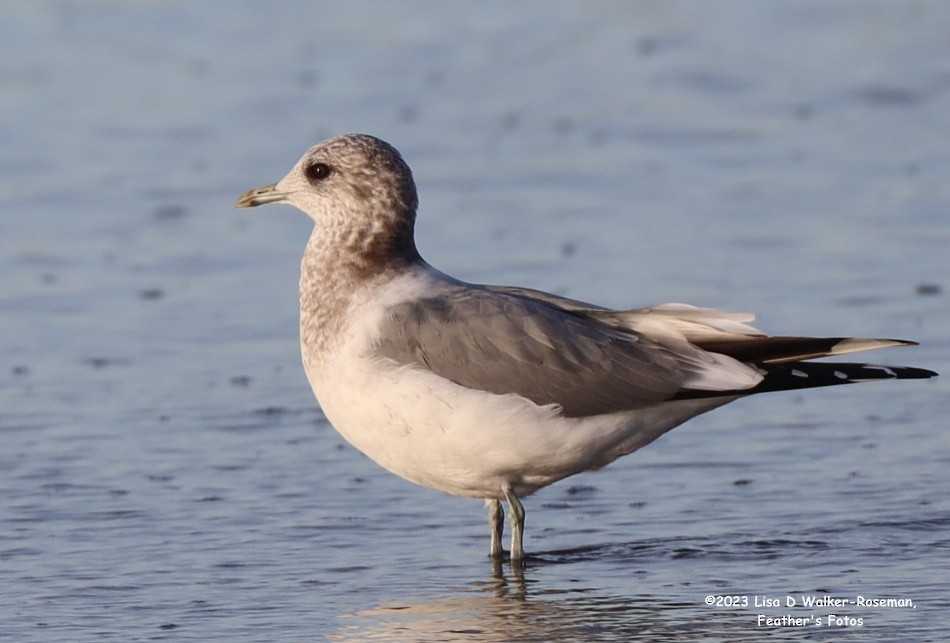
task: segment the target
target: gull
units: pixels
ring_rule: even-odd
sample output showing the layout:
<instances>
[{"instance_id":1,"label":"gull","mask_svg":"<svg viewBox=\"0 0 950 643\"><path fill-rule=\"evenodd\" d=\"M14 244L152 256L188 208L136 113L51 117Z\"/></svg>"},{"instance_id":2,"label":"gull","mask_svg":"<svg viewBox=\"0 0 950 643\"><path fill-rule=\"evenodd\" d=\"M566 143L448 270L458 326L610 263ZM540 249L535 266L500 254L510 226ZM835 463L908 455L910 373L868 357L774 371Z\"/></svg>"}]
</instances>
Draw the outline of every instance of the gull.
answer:
<instances>
[{"instance_id":1,"label":"gull","mask_svg":"<svg viewBox=\"0 0 950 643\"><path fill-rule=\"evenodd\" d=\"M385 469L416 484L448 494L486 500L491 533L490 556L502 559L503 501L508 502L511 527L510 563L523 566L524 508L520 499L567 476L601 467L644 446L690 418L751 394L887 379L922 379L937 374L921 368L805 361L877 348L916 344L909 340L768 336L748 324L755 316L675 303L630 310L613 310L529 288L467 283L444 274L424 261L415 247L414 230L418 200L412 172L395 147L370 135L350 134L324 141L308 150L281 181L244 192L235 207L278 203L292 205L308 215L315 224L302 259L300 281L300 341L304 370L325 417L349 443Z\"/></svg>"}]
</instances>

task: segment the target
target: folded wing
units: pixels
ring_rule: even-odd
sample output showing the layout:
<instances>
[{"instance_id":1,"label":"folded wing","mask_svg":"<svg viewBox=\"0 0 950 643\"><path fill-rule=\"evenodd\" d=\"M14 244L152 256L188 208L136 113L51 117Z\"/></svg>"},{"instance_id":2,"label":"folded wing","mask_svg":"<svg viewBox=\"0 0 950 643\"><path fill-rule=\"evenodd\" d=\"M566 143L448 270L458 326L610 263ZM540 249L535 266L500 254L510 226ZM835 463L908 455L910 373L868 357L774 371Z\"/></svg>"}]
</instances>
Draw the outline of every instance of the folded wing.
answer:
<instances>
[{"instance_id":1,"label":"folded wing","mask_svg":"<svg viewBox=\"0 0 950 643\"><path fill-rule=\"evenodd\" d=\"M612 325L586 313L603 309L559 306L552 295L549 300L528 296L528 290L485 288L450 289L433 296L396 305L389 310L376 343L377 355L401 364L420 366L463 386L499 394L516 393L540 405L557 404L566 416L575 417L637 409L676 397L682 391L729 391L751 389L764 379L760 370L722 354L712 353L676 337L652 337L638 331Z\"/></svg>"},{"instance_id":2,"label":"folded wing","mask_svg":"<svg viewBox=\"0 0 950 643\"><path fill-rule=\"evenodd\" d=\"M577 417L643 408L663 400L743 394L825 386L880 379L926 378L937 374L929 370L906 367L884 367L862 364L813 364L805 360L891 346L912 345L911 341L886 339L770 337L749 325L754 315L676 304L617 311L527 288L486 286L448 289L442 293L390 307L376 343L377 355L401 364L422 367L463 386L499 394L516 393L540 405L558 405L566 416Z\"/></svg>"}]
</instances>

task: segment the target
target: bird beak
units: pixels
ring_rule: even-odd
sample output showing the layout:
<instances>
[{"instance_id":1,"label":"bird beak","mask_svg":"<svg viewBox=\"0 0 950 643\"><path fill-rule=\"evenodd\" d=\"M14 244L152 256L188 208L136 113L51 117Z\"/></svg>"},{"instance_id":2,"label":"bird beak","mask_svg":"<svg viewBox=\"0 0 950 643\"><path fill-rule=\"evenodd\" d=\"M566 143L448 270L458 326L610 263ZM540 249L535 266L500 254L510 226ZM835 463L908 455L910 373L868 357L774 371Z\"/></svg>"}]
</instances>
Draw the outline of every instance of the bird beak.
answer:
<instances>
[{"instance_id":1,"label":"bird beak","mask_svg":"<svg viewBox=\"0 0 950 643\"><path fill-rule=\"evenodd\" d=\"M240 196L234 206L238 208L253 207L264 204L284 201L287 197L289 193L277 191L277 183L271 184L249 190Z\"/></svg>"}]
</instances>

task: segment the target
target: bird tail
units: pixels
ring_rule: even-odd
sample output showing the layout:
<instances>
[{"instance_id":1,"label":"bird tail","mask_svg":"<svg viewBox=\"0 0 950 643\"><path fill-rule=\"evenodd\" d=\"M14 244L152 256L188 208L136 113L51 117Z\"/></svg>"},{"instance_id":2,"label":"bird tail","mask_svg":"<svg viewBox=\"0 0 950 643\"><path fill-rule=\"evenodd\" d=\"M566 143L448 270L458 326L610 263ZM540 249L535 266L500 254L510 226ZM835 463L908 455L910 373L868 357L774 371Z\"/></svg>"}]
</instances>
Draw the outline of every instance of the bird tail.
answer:
<instances>
[{"instance_id":1,"label":"bird tail","mask_svg":"<svg viewBox=\"0 0 950 643\"><path fill-rule=\"evenodd\" d=\"M831 386L886 379L924 379L936 376L936 372L921 368L900 366L887 366L858 363L825 363L806 361L813 359L887 347L917 345L912 341L891 339L787 337L777 336L735 336L726 338L718 337L695 343L707 351L727 355L759 370L763 375L762 381L750 389L725 391L682 391L677 397L684 398L737 395Z\"/></svg>"}]
</instances>

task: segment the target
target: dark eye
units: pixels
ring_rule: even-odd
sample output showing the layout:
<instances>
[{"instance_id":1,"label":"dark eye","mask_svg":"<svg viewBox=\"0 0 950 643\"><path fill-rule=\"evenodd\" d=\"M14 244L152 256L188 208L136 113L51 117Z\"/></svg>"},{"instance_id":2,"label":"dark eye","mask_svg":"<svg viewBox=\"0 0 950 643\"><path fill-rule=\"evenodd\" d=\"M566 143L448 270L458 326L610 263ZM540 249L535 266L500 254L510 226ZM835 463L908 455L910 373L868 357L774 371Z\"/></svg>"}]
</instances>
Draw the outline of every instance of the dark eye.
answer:
<instances>
[{"instance_id":1,"label":"dark eye","mask_svg":"<svg viewBox=\"0 0 950 643\"><path fill-rule=\"evenodd\" d=\"M332 173L330 166L321 162L308 165L303 172L309 181L314 184L327 178Z\"/></svg>"}]
</instances>

